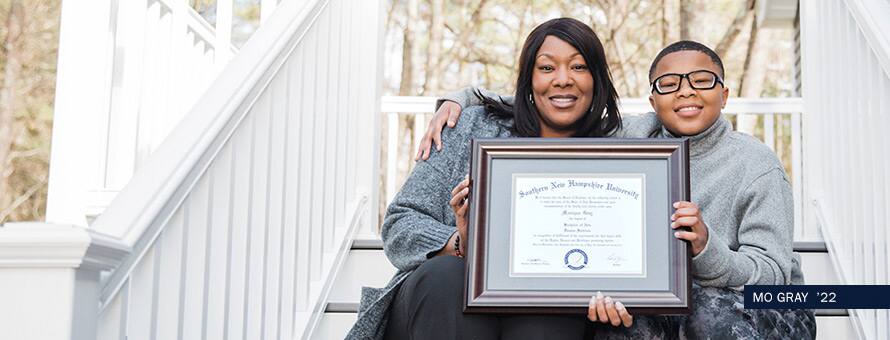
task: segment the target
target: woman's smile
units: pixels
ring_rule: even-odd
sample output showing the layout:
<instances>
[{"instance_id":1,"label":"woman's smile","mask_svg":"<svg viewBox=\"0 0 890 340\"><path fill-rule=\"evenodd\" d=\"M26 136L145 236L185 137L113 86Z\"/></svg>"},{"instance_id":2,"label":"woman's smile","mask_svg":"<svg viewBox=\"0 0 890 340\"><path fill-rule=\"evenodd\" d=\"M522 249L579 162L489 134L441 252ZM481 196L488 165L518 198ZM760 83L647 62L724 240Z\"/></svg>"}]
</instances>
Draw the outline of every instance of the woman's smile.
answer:
<instances>
[{"instance_id":1,"label":"woman's smile","mask_svg":"<svg viewBox=\"0 0 890 340\"><path fill-rule=\"evenodd\" d=\"M574 95L569 95L555 95L548 98L553 106L558 109L569 109L573 107L578 101L578 97Z\"/></svg>"}]
</instances>

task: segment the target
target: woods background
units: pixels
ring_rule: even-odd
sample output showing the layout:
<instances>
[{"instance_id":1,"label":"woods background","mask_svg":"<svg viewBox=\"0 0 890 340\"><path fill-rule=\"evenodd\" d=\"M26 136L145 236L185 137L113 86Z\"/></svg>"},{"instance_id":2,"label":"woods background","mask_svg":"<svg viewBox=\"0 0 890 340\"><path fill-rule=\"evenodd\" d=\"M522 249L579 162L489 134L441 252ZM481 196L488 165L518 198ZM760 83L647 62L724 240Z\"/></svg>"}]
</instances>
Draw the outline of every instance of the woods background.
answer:
<instances>
[{"instance_id":1,"label":"woods background","mask_svg":"<svg viewBox=\"0 0 890 340\"><path fill-rule=\"evenodd\" d=\"M783 97L795 95L792 77L794 31L792 27L757 29L754 0L657 0L623 1L610 0L538 1L470 0L388 0L386 4L384 71L384 95L436 96L470 85L480 86L503 93L512 93L519 50L527 34L538 24L556 17L573 17L591 25L604 44L616 86L622 99L648 96L647 72L650 62L661 48L678 39L693 39L714 47L724 59L727 85L733 97ZM42 220L45 213L59 25L60 0L0 0L0 149L0 222ZM405 155L399 165L399 181L403 180L413 164L414 120L423 116L400 115L399 131L382 131L382 135L399 133L399 147L395 150L381 150L385 159L387 151ZM239 47L257 27L259 0L235 0L238 20L232 29ZM190 0L189 4L213 25L216 0ZM731 118L743 130L757 134L758 117ZM790 138L790 122L777 122L777 139ZM780 157L787 162L784 148L777 148Z\"/></svg>"}]
</instances>

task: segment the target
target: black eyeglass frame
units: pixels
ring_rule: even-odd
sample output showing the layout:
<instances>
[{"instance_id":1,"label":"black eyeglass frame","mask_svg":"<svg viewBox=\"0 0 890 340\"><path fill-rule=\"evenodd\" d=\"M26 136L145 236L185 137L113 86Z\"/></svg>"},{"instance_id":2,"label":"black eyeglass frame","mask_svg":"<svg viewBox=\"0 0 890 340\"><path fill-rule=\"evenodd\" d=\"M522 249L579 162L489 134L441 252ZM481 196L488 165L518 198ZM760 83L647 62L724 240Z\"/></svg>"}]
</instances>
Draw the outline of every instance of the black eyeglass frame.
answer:
<instances>
[{"instance_id":1,"label":"black eyeglass frame","mask_svg":"<svg viewBox=\"0 0 890 340\"><path fill-rule=\"evenodd\" d=\"M664 74L658 77L650 83L650 93L655 92L661 95L673 93L679 91L682 86L683 79L686 79L690 87L697 90L709 90L715 88L718 83L723 87L725 87L723 80L719 75L709 70L702 69L689 72L684 74L672 73ZM706 72L714 76L715 81L710 86L704 87L696 87L689 78L692 73ZM672 91L661 91L656 84L658 81L667 76L679 76L680 78L677 88Z\"/></svg>"}]
</instances>

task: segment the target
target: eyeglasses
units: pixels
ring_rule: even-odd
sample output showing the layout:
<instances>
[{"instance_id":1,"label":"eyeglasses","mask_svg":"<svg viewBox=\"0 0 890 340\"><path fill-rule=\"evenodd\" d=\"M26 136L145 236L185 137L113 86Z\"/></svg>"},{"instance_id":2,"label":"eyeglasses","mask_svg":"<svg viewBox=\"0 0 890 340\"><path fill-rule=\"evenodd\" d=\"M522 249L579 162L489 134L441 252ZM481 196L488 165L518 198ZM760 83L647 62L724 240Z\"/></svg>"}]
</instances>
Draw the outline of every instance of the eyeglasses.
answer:
<instances>
[{"instance_id":1,"label":"eyeglasses","mask_svg":"<svg viewBox=\"0 0 890 340\"><path fill-rule=\"evenodd\" d=\"M651 83L651 88L650 92L654 91L661 95L673 93L679 90L683 79L687 79L691 88L698 90L706 90L713 89L718 82L721 86L725 86L722 79L716 73L706 70L699 70L683 74L668 73L660 76Z\"/></svg>"}]
</instances>

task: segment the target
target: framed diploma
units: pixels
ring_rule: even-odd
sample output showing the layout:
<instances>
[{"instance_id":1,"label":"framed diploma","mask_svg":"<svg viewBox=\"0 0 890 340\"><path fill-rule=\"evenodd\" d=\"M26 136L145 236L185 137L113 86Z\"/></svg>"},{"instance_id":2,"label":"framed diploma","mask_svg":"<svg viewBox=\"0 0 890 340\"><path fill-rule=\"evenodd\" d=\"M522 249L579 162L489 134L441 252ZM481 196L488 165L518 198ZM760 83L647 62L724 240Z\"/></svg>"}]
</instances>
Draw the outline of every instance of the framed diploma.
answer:
<instances>
[{"instance_id":1,"label":"framed diploma","mask_svg":"<svg viewBox=\"0 0 890 340\"><path fill-rule=\"evenodd\" d=\"M691 251L685 242L676 239L670 226L673 202L689 199L689 174L688 143L686 139L621 139L587 138L548 139L532 138L500 138L473 140L470 173L472 185L468 232L465 313L586 313L589 300L598 291L621 302L634 314L688 314L691 310Z\"/></svg>"}]
</instances>

